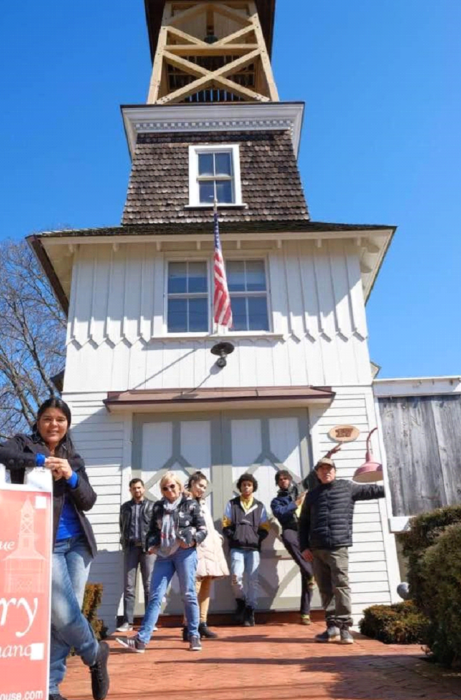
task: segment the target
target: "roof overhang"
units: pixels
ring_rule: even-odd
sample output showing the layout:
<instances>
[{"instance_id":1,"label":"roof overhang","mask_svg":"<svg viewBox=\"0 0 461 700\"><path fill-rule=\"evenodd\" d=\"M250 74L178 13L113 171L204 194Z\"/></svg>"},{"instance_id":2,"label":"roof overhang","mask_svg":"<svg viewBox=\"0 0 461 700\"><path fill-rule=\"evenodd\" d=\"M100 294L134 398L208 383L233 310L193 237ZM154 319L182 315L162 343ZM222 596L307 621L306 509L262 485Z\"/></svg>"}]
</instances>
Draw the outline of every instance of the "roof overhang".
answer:
<instances>
[{"instance_id":1,"label":"roof overhang","mask_svg":"<svg viewBox=\"0 0 461 700\"><path fill-rule=\"evenodd\" d=\"M121 392L109 392L104 402L107 409L110 413L138 413L198 411L208 409L223 409L230 410L305 407L313 403L318 404L330 405L336 394L328 387L283 386L279 387L201 389L181 389L137 390Z\"/></svg>"},{"instance_id":2,"label":"roof overhang","mask_svg":"<svg viewBox=\"0 0 461 700\"><path fill-rule=\"evenodd\" d=\"M145 0L146 21L148 30L151 58L153 63L155 56L159 34L161 26L164 8L166 0ZM255 0L260 22L269 56L271 55L272 51L273 36L275 12L275 0Z\"/></svg>"},{"instance_id":3,"label":"roof overhang","mask_svg":"<svg viewBox=\"0 0 461 700\"><path fill-rule=\"evenodd\" d=\"M179 228L183 233L168 233L168 225L160 224L140 226L125 226L97 229L55 231L32 235L27 239L38 258L65 313L68 311L74 254L80 245L110 245L117 249L122 245L145 244L148 239L154 241L158 251L178 250L178 245L183 245L186 253L192 242L197 249L211 252L213 248L213 236L210 223L210 233L198 233L197 230L204 230L204 225L182 224ZM288 228L284 230L270 230L271 226L267 221L267 229L261 222L261 230L250 232L244 230L246 223L234 225L237 230L227 230L224 222L221 228L221 237L224 253L233 249L250 251L264 245L266 250L282 248L284 241L297 240L312 240L320 250L325 240L353 240L358 249L364 298L368 299L382 263L396 229L392 226L370 226L306 221L296 223L292 230L288 229L290 222L280 222ZM270 222L276 228L279 222Z\"/></svg>"},{"instance_id":4,"label":"roof overhang","mask_svg":"<svg viewBox=\"0 0 461 700\"><path fill-rule=\"evenodd\" d=\"M404 397L429 396L452 395L461 394L461 376L456 375L452 376L424 377L403 378L375 379L373 383L374 394L378 399Z\"/></svg>"},{"instance_id":5,"label":"roof overhang","mask_svg":"<svg viewBox=\"0 0 461 700\"><path fill-rule=\"evenodd\" d=\"M141 133L152 133L179 132L184 133L209 132L289 130L292 138L294 153L298 157L304 111L304 102L270 102L260 103L242 102L234 103L180 104L166 105L127 105L121 107L124 124L129 150L132 157L136 145L137 135Z\"/></svg>"}]
</instances>

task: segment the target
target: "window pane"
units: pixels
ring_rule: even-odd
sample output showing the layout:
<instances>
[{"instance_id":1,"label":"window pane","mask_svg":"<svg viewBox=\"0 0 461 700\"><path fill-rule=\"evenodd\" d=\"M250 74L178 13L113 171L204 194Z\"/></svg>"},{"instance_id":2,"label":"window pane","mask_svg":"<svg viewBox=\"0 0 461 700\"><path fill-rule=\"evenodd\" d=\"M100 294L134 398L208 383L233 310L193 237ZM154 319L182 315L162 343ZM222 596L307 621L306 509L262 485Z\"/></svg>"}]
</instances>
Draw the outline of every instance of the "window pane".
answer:
<instances>
[{"instance_id":1,"label":"window pane","mask_svg":"<svg viewBox=\"0 0 461 700\"><path fill-rule=\"evenodd\" d=\"M249 330L261 330L268 331L269 329L266 297L248 297L249 315Z\"/></svg>"},{"instance_id":2,"label":"window pane","mask_svg":"<svg viewBox=\"0 0 461 700\"><path fill-rule=\"evenodd\" d=\"M199 191L200 203L205 204L214 203L214 181L209 182L199 182Z\"/></svg>"},{"instance_id":3,"label":"window pane","mask_svg":"<svg viewBox=\"0 0 461 700\"><path fill-rule=\"evenodd\" d=\"M237 292L238 291L245 291L244 261L228 261L226 264L226 271L227 275L228 287L229 291Z\"/></svg>"},{"instance_id":4,"label":"window pane","mask_svg":"<svg viewBox=\"0 0 461 700\"><path fill-rule=\"evenodd\" d=\"M231 153L215 153L215 171L216 175L231 175Z\"/></svg>"},{"instance_id":5,"label":"window pane","mask_svg":"<svg viewBox=\"0 0 461 700\"><path fill-rule=\"evenodd\" d=\"M232 181L230 180L221 181L217 180L216 183L216 187L217 199L219 203L233 203Z\"/></svg>"},{"instance_id":6,"label":"window pane","mask_svg":"<svg viewBox=\"0 0 461 700\"><path fill-rule=\"evenodd\" d=\"M205 262L194 262L189 264L188 269L188 293L207 293L207 268Z\"/></svg>"},{"instance_id":7,"label":"window pane","mask_svg":"<svg viewBox=\"0 0 461 700\"><path fill-rule=\"evenodd\" d=\"M233 319L233 325L232 329L235 331L243 331L248 330L247 325L246 303L246 299L243 297L231 297L231 304Z\"/></svg>"},{"instance_id":8,"label":"window pane","mask_svg":"<svg viewBox=\"0 0 461 700\"><path fill-rule=\"evenodd\" d=\"M183 293L187 291L187 266L185 262L181 262L179 263L169 263L168 270L168 293Z\"/></svg>"},{"instance_id":9,"label":"window pane","mask_svg":"<svg viewBox=\"0 0 461 700\"><path fill-rule=\"evenodd\" d=\"M247 291L266 291L266 285L264 265L264 261L248 261L246 264L246 273Z\"/></svg>"},{"instance_id":10,"label":"window pane","mask_svg":"<svg viewBox=\"0 0 461 700\"><path fill-rule=\"evenodd\" d=\"M189 332L204 332L208 331L208 321L207 302L207 298L202 298L198 299L189 299Z\"/></svg>"},{"instance_id":11,"label":"window pane","mask_svg":"<svg viewBox=\"0 0 461 700\"><path fill-rule=\"evenodd\" d=\"M170 299L168 301L168 332L187 332L187 299Z\"/></svg>"},{"instance_id":12,"label":"window pane","mask_svg":"<svg viewBox=\"0 0 461 700\"><path fill-rule=\"evenodd\" d=\"M213 176L214 172L213 171L213 153L204 153L198 155L199 171L199 176Z\"/></svg>"}]
</instances>

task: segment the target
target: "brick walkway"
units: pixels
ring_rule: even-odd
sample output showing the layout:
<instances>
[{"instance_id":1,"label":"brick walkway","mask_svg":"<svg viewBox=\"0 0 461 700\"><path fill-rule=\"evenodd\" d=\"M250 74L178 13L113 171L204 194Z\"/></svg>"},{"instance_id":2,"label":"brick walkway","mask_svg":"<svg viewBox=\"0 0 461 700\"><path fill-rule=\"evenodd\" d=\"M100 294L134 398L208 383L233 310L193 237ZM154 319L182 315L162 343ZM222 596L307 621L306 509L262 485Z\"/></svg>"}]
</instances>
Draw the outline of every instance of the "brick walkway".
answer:
<instances>
[{"instance_id":1,"label":"brick walkway","mask_svg":"<svg viewBox=\"0 0 461 700\"><path fill-rule=\"evenodd\" d=\"M424 660L419 646L388 646L357 635L355 645L319 644L313 641L314 634L324 630L320 622L307 627L293 624L266 624L251 628L225 627L216 628L220 635L219 640L203 641L203 652L191 653L180 639L180 628L160 628L144 654L134 654L126 651L112 639L110 664L111 682L110 700L154 700L158 698L173 700L295 700L307 698L311 700L353 700L358 699L381 700L459 700L461 696L461 675L446 671ZM79 659L75 657L70 660L67 676L61 691L68 700L83 700L91 697L89 674Z\"/></svg>"}]
</instances>

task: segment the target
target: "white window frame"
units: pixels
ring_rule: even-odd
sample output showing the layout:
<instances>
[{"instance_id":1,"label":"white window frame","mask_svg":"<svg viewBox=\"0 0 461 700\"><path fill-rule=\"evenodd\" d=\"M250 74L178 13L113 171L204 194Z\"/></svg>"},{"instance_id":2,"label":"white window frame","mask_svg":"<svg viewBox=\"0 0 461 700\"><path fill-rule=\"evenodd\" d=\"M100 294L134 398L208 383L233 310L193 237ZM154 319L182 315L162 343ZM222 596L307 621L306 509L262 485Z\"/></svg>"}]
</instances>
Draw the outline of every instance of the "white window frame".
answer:
<instances>
[{"instance_id":1,"label":"white window frame","mask_svg":"<svg viewBox=\"0 0 461 700\"><path fill-rule=\"evenodd\" d=\"M229 291L229 296L246 297L250 296L257 297L265 296L266 300L268 323L268 330L254 330L256 329L243 330L225 329L231 335L241 335L245 336L258 335L266 336L272 333L273 326L271 302L270 283L268 261L266 255L261 255L243 256L234 251L231 255L227 255L225 259L225 264L228 262L262 262L264 266L264 271L266 286L265 292L250 292L246 291L236 292Z\"/></svg>"},{"instance_id":2,"label":"white window frame","mask_svg":"<svg viewBox=\"0 0 461 700\"><path fill-rule=\"evenodd\" d=\"M202 256L196 258L185 257L183 255L180 257L170 257L165 261L164 308L164 332L169 337L206 336L210 334L210 329L212 318L212 310L210 311L211 284L210 273L210 258ZM170 296L180 298L206 298L208 314L208 325L206 331L176 331L170 332L168 329L168 303ZM186 293L170 295L168 290L169 274L169 267L170 263L189 263L187 262L199 263L197 262L205 263L206 267L207 291L205 296L205 293L190 294Z\"/></svg>"},{"instance_id":3,"label":"white window frame","mask_svg":"<svg viewBox=\"0 0 461 700\"><path fill-rule=\"evenodd\" d=\"M265 337L282 338L283 334L274 332L274 325L271 289L271 279L268 255L264 253L259 255L255 254L248 256L244 255L239 251L233 251L227 254L224 261L250 261L254 260L263 261L266 281L266 294L269 330L236 330L223 327L217 329L213 317L213 254L205 255L201 252L184 253L179 251L175 253L170 253L164 262L164 297L163 330L162 338L173 340L179 338L187 340L196 338L217 337L241 338L248 337ZM208 330L201 332L192 331L168 332L168 271L170 262L205 262L207 266L208 294Z\"/></svg>"},{"instance_id":4,"label":"white window frame","mask_svg":"<svg viewBox=\"0 0 461 700\"><path fill-rule=\"evenodd\" d=\"M238 207L245 206L242 200L241 175L240 162L240 148L239 144L216 144L214 145L197 145L189 146L189 207L195 207L212 208L214 203L201 203L199 194L198 159L199 154L206 153L230 153L232 162L234 203L220 203L217 207Z\"/></svg>"}]
</instances>

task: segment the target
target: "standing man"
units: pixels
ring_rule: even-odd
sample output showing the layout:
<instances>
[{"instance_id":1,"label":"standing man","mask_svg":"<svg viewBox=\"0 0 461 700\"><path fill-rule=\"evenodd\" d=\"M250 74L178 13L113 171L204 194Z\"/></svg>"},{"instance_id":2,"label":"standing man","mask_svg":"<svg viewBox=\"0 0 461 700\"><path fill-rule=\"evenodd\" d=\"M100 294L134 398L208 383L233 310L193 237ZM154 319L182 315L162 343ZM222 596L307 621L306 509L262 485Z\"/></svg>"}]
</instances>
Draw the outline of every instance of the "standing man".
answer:
<instances>
[{"instance_id":1,"label":"standing man","mask_svg":"<svg viewBox=\"0 0 461 700\"><path fill-rule=\"evenodd\" d=\"M301 552L305 560L313 563L315 579L319 588L326 618L327 630L314 638L319 642L328 642L339 641L344 644L350 644L354 641L349 629L353 622L351 614L351 599L348 574L348 549L352 544L354 502L361 500L370 500L384 497L384 487L373 484L360 485L349 480L336 479L336 465L330 457L324 457L317 464L315 468L320 484L305 496L299 523L299 539Z\"/></svg>"},{"instance_id":2,"label":"standing man","mask_svg":"<svg viewBox=\"0 0 461 700\"><path fill-rule=\"evenodd\" d=\"M310 624L310 608L314 585L313 568L311 562L305 560L300 551L298 532L299 517L305 494L299 495L298 488L288 470L283 469L275 473L275 483L279 490L276 497L271 501L271 507L273 514L282 527L281 539L286 549L300 570L302 581L300 609L301 623L306 625Z\"/></svg>"},{"instance_id":3,"label":"standing man","mask_svg":"<svg viewBox=\"0 0 461 700\"><path fill-rule=\"evenodd\" d=\"M236 622L245 626L255 626L255 620L254 613L257 601L261 543L268 535L270 526L264 505L254 497L258 485L256 480L252 474L246 473L240 476L237 485L240 495L230 500L227 505L223 519L223 535L228 539L231 556L231 583L237 606L236 615Z\"/></svg>"},{"instance_id":4,"label":"standing man","mask_svg":"<svg viewBox=\"0 0 461 700\"><path fill-rule=\"evenodd\" d=\"M145 489L143 480L134 477L129 484L129 488L132 498L121 506L120 513L120 541L124 554L124 619L122 624L118 627L117 631L125 632L133 629L136 585L138 566L140 566L143 584L146 610L148 605L150 583L155 556L146 552L146 537L150 524L154 503L144 497Z\"/></svg>"}]
</instances>

